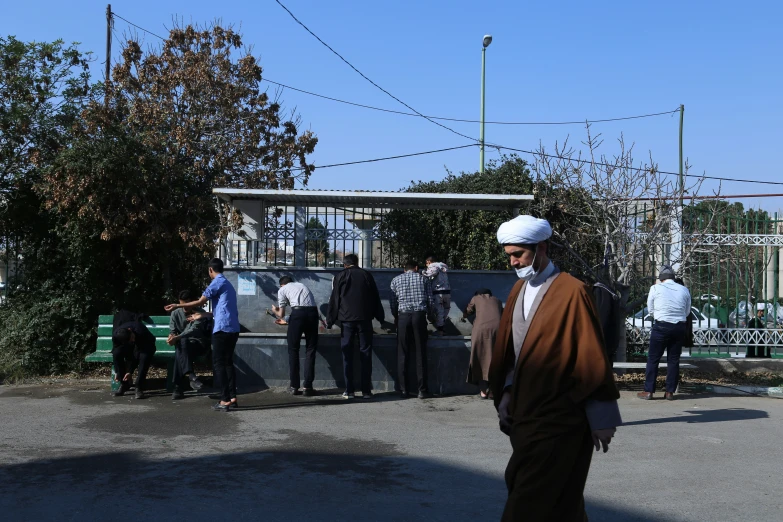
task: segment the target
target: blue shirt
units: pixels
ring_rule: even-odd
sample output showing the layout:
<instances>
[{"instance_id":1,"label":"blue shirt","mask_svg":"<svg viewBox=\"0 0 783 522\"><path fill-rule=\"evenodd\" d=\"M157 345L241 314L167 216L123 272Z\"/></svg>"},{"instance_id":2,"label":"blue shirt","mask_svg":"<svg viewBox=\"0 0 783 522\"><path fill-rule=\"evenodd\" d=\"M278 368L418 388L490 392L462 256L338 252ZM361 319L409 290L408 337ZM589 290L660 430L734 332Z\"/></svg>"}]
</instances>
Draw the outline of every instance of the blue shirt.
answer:
<instances>
[{"instance_id":1,"label":"blue shirt","mask_svg":"<svg viewBox=\"0 0 783 522\"><path fill-rule=\"evenodd\" d=\"M220 331L230 333L238 333L240 329L238 316L237 299L236 293L234 288L222 274L218 274L212 281L203 294L211 303L214 320L213 334Z\"/></svg>"}]
</instances>

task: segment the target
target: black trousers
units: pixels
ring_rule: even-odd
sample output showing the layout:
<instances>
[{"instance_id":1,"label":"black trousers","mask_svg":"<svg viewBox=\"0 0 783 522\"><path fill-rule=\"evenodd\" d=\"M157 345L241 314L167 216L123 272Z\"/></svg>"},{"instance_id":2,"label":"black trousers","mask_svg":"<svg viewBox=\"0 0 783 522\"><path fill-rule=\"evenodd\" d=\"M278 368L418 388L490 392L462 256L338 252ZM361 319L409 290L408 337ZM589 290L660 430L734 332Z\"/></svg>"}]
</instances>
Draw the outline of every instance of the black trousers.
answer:
<instances>
[{"instance_id":1,"label":"black trousers","mask_svg":"<svg viewBox=\"0 0 783 522\"><path fill-rule=\"evenodd\" d=\"M644 391L653 393L655 389L659 363L665 350L667 354L667 372L665 392L675 393L679 380L679 364L686 333L686 322L672 323L656 321L652 327L646 372Z\"/></svg>"},{"instance_id":2,"label":"black trousers","mask_svg":"<svg viewBox=\"0 0 783 522\"><path fill-rule=\"evenodd\" d=\"M361 389L362 393L369 393L371 390L372 360L372 347L373 333L372 320L364 321L342 321L342 327L341 348L342 354L345 380L347 393L354 393L353 370L353 340L354 334L358 336L359 342L361 373Z\"/></svg>"},{"instance_id":3,"label":"black trousers","mask_svg":"<svg viewBox=\"0 0 783 522\"><path fill-rule=\"evenodd\" d=\"M300 388L300 343L303 334L306 342L306 357L304 373L304 388L313 388L315 360L318 341L318 332L319 318L317 308L307 308L293 309L289 318L287 336L289 359L289 374L290 386L295 389Z\"/></svg>"},{"instance_id":4,"label":"black trousers","mask_svg":"<svg viewBox=\"0 0 783 522\"><path fill-rule=\"evenodd\" d=\"M400 313L398 317L397 336L398 350L398 384L401 391L408 391L407 373L408 359L411 349L415 349L416 365L418 380L418 391L423 392L428 392L427 365L427 323L426 312L414 312L410 313ZM409 342L413 340L413 347Z\"/></svg>"},{"instance_id":5,"label":"black trousers","mask_svg":"<svg viewBox=\"0 0 783 522\"><path fill-rule=\"evenodd\" d=\"M136 351L131 345L123 348L116 348L112 351L113 363L116 375L120 382L126 373L133 373L137 367L138 371L135 383L136 390L144 390L148 371L150 367L155 353L154 349L150 351Z\"/></svg>"},{"instance_id":6,"label":"black trousers","mask_svg":"<svg viewBox=\"0 0 783 522\"><path fill-rule=\"evenodd\" d=\"M236 381L236 376L233 361L233 357L239 334L237 331L232 333L220 331L213 333L212 337L213 363L213 367L215 382L215 387L219 390L222 402L228 402L237 396Z\"/></svg>"},{"instance_id":7,"label":"black trousers","mask_svg":"<svg viewBox=\"0 0 783 522\"><path fill-rule=\"evenodd\" d=\"M190 373L194 373L193 362L196 358L205 354L207 350L206 341L202 341L191 338L187 338L178 340L175 346L175 361L173 377L173 382L175 386L183 386L186 375Z\"/></svg>"}]
</instances>

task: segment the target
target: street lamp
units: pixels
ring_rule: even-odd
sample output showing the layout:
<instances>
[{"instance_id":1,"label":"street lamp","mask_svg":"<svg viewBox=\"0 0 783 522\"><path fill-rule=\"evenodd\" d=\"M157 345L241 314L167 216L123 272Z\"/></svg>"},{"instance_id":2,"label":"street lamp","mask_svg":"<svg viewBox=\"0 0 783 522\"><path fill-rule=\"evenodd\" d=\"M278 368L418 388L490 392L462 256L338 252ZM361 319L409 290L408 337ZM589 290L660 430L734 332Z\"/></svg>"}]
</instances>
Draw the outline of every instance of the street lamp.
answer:
<instances>
[{"instance_id":1,"label":"street lamp","mask_svg":"<svg viewBox=\"0 0 783 522\"><path fill-rule=\"evenodd\" d=\"M481 99L480 122L480 172L484 173L484 136L485 118L484 114L485 110L485 55L486 49L492 42L492 35L485 35L483 39L482 58L481 89Z\"/></svg>"}]
</instances>

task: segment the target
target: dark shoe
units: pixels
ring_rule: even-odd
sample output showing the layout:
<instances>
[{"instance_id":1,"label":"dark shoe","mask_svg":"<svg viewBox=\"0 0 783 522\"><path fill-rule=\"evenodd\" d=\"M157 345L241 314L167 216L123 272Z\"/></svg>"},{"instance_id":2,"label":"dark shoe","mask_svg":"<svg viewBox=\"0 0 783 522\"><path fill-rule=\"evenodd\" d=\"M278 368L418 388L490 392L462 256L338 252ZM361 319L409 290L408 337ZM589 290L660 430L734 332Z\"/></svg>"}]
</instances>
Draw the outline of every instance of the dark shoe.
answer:
<instances>
[{"instance_id":1,"label":"dark shoe","mask_svg":"<svg viewBox=\"0 0 783 522\"><path fill-rule=\"evenodd\" d=\"M362 399L368 400L373 398L373 393L368 391L369 392L362 392Z\"/></svg>"},{"instance_id":2,"label":"dark shoe","mask_svg":"<svg viewBox=\"0 0 783 522\"><path fill-rule=\"evenodd\" d=\"M401 392L400 390L400 397L401 399L405 399L409 398L409 395L407 391L406 390L402 390Z\"/></svg>"},{"instance_id":3,"label":"dark shoe","mask_svg":"<svg viewBox=\"0 0 783 522\"><path fill-rule=\"evenodd\" d=\"M674 394L670 392L665 392L664 397L665 401L666 400L672 401L675 400Z\"/></svg>"},{"instance_id":4,"label":"dark shoe","mask_svg":"<svg viewBox=\"0 0 783 522\"><path fill-rule=\"evenodd\" d=\"M146 399L146 396L142 390L138 389L136 389L134 398L137 399Z\"/></svg>"},{"instance_id":5,"label":"dark shoe","mask_svg":"<svg viewBox=\"0 0 783 522\"><path fill-rule=\"evenodd\" d=\"M644 400L651 400L653 397L653 393L649 392L641 392L637 393L637 398Z\"/></svg>"},{"instance_id":6,"label":"dark shoe","mask_svg":"<svg viewBox=\"0 0 783 522\"><path fill-rule=\"evenodd\" d=\"M433 395L430 393L426 391L420 391L418 394L418 399L428 399L433 398Z\"/></svg>"},{"instance_id":7,"label":"dark shoe","mask_svg":"<svg viewBox=\"0 0 783 522\"><path fill-rule=\"evenodd\" d=\"M198 391L203 387L203 383L196 377L194 376L190 378L190 386L194 391Z\"/></svg>"},{"instance_id":8,"label":"dark shoe","mask_svg":"<svg viewBox=\"0 0 783 522\"><path fill-rule=\"evenodd\" d=\"M221 404L221 402L217 402L216 404L211 407L215 411L222 412L226 412L230 411L230 406Z\"/></svg>"},{"instance_id":9,"label":"dark shoe","mask_svg":"<svg viewBox=\"0 0 783 522\"><path fill-rule=\"evenodd\" d=\"M185 395L184 394L181 390L177 389L175 389L172 395L172 400L177 400L184 399Z\"/></svg>"},{"instance_id":10,"label":"dark shoe","mask_svg":"<svg viewBox=\"0 0 783 522\"><path fill-rule=\"evenodd\" d=\"M130 388L130 384L126 383L127 382L122 382L119 389L118 390L114 392L114 396L123 396Z\"/></svg>"},{"instance_id":11,"label":"dark shoe","mask_svg":"<svg viewBox=\"0 0 783 522\"><path fill-rule=\"evenodd\" d=\"M290 387L287 389L287 393L293 395L302 395L302 391L297 388Z\"/></svg>"},{"instance_id":12,"label":"dark shoe","mask_svg":"<svg viewBox=\"0 0 783 522\"><path fill-rule=\"evenodd\" d=\"M318 393L312 388L304 388L303 393L304 396L308 397L312 397L317 395Z\"/></svg>"}]
</instances>

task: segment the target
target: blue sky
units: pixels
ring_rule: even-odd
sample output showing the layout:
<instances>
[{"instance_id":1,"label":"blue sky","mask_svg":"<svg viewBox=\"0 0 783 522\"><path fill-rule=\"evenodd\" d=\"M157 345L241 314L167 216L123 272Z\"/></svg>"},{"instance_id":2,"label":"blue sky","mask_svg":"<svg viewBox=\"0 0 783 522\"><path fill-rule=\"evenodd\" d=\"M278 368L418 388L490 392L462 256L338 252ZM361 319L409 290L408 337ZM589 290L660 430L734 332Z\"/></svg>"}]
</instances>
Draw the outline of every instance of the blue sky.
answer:
<instances>
[{"instance_id":1,"label":"blue sky","mask_svg":"<svg viewBox=\"0 0 783 522\"><path fill-rule=\"evenodd\" d=\"M479 117L481 40L487 32L495 38L487 53L487 120L552 121L610 118L672 110L685 103L685 153L695 171L714 176L783 181L778 149L783 137L783 34L780 30L783 8L781 2L667 1L650 2L514 1L474 2L459 0L338 1L286 0L285 4L318 35L381 86L424 114L471 119ZM263 65L265 77L291 86L361 103L400 110L406 109L373 87L304 31L272 0L249 2L166 1L114 1L114 12L163 36L174 15L193 22L221 21L238 25ZM312 161L319 165L464 145L469 142L420 118L386 114L348 106L287 90L282 94L287 108L295 107L320 140ZM100 75L105 45L105 2L6 2L0 20L0 34L15 34L19 39L80 41L83 49L96 52L95 74ZM442 179L446 167L454 172L477 170L477 147L432 155L356 166L317 170L310 182L310 188L396 190L415 180ZM634 144L638 160L651 154L662 170L678 170L678 119L675 115L594 125L606 140L602 150L610 156L621 133ZM526 149L569 139L577 147L585 137L582 126L487 126L486 141ZM722 194L783 193L783 186L726 182L721 187ZM743 201L773 211L783 208L783 197ZM454 130L478 137L478 124L453 123ZM116 21L118 35L130 28L121 20ZM717 182L707 182L702 193L718 189Z\"/></svg>"}]
</instances>

